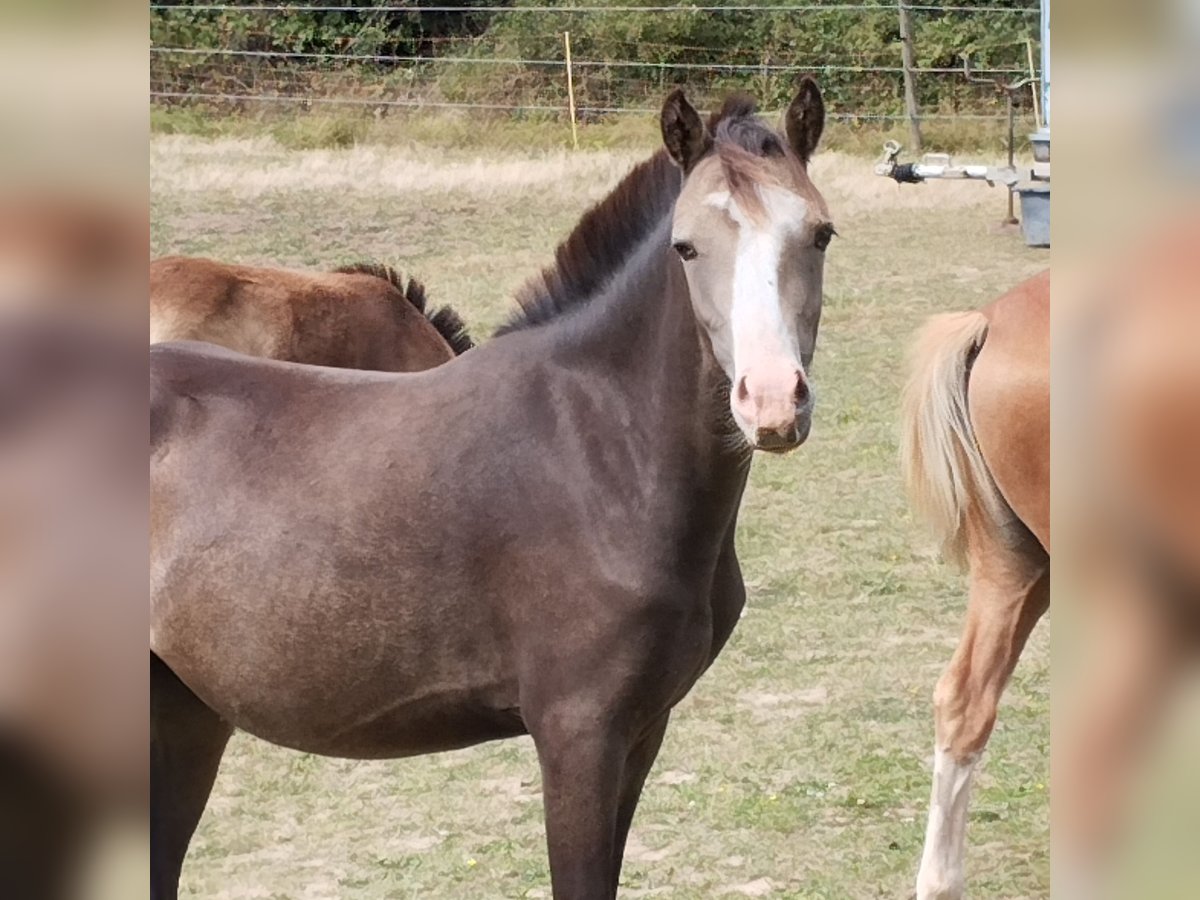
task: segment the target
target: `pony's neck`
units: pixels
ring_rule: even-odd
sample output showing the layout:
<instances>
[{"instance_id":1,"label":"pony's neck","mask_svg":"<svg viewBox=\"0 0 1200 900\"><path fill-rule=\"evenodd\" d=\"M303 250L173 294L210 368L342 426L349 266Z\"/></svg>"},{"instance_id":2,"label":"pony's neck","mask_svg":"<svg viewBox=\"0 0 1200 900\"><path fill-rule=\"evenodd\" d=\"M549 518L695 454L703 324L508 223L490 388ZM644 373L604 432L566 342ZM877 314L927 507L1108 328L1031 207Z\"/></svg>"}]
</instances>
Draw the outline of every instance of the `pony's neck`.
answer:
<instances>
[{"instance_id":1,"label":"pony's neck","mask_svg":"<svg viewBox=\"0 0 1200 900\"><path fill-rule=\"evenodd\" d=\"M516 299L519 309L513 319L497 331L497 335L542 326L562 317L573 315L599 297L616 274L625 268L663 221L670 218L682 184L682 175L662 150L633 168L607 196L584 214L570 234L556 249L554 264L531 279L517 292Z\"/></svg>"},{"instance_id":2,"label":"pony's neck","mask_svg":"<svg viewBox=\"0 0 1200 900\"><path fill-rule=\"evenodd\" d=\"M556 252L555 265L530 281L517 295L521 313L498 333L527 330L535 351L611 385L615 401L625 406L624 414L642 432L644 446L667 455L681 448L707 472L733 471L738 495L744 482L748 449L730 419L727 382L695 317L681 262L669 245L674 207L682 186L682 175L662 150L633 169L609 195L586 214Z\"/></svg>"},{"instance_id":3,"label":"pony's neck","mask_svg":"<svg viewBox=\"0 0 1200 900\"><path fill-rule=\"evenodd\" d=\"M632 421L644 435L648 446L660 446L667 455L680 453L718 480L732 479L740 496L750 452L730 416L727 378L713 355L710 342L695 315L681 261L670 246L671 218L667 216L612 278L601 294L576 315L546 327L546 336L555 340L554 355L566 365L583 368L608 382L625 401Z\"/></svg>"}]
</instances>

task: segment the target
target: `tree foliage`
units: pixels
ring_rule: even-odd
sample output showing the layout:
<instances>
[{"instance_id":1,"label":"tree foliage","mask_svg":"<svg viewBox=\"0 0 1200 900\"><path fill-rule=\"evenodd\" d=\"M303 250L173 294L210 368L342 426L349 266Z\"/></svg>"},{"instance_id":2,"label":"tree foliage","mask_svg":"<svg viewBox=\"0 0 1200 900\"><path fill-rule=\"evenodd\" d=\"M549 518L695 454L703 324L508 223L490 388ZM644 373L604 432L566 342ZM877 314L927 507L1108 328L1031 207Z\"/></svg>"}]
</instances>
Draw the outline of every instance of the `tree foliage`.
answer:
<instances>
[{"instance_id":1,"label":"tree foliage","mask_svg":"<svg viewBox=\"0 0 1200 900\"><path fill-rule=\"evenodd\" d=\"M898 13L891 4L872 10L838 8L845 0L813 0L830 9L662 13L622 10L587 13L553 9L578 5L579 0L552 0L539 12L416 12L422 7L450 5L443 0L420 0L401 10L377 0L322 0L326 6L378 7L361 11L317 10L255 11L233 7L217 11L193 9L178 0L152 14L151 36L154 47L262 52L252 71L259 91L318 90L322 74L337 71L339 90L351 90L356 80L383 98L392 90L426 98L505 105L558 105L563 99L563 31L571 33L578 101L583 108L632 108L655 102L665 87L682 82L705 100L734 87L753 91L768 106L785 103L796 75L779 67L800 67L819 76L831 109L852 114L889 114L902 110ZM1038 17L1028 13L1030 0L973 0L976 12L917 10L912 13L918 66L923 69L959 69L964 52L978 69L1025 70L1027 38L1037 38ZM998 109L998 94L986 87L968 85L959 73L919 73L919 101L925 111L988 112ZM229 56L190 56L162 53L153 56L152 82L186 89L187 84L217 83L235 67ZM357 61L351 66L323 55L402 56L404 61ZM512 7L512 0L470 0L473 7ZM621 7L662 5L662 0L621 0ZM788 6L796 0L756 1L756 5ZM445 58L477 60L471 64L437 62ZM315 54L311 57L276 58L280 54Z\"/></svg>"}]
</instances>

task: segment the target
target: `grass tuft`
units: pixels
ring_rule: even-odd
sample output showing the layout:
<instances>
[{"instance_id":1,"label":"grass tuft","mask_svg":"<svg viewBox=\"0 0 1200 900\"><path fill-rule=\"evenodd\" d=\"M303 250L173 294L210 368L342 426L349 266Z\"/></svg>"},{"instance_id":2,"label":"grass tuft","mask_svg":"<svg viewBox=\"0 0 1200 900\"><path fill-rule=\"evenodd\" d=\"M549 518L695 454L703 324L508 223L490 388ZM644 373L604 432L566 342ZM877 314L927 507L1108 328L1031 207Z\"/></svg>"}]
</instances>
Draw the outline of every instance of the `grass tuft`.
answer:
<instances>
[{"instance_id":1,"label":"grass tuft","mask_svg":"<svg viewBox=\"0 0 1200 900\"><path fill-rule=\"evenodd\" d=\"M336 116L316 116L288 119L272 124L270 133L280 145L290 150L343 149L352 147L365 141L370 131L370 121L360 116L340 115Z\"/></svg>"},{"instance_id":2,"label":"grass tuft","mask_svg":"<svg viewBox=\"0 0 1200 900\"><path fill-rule=\"evenodd\" d=\"M288 149L333 149L365 144L393 147L447 149L455 151L532 152L572 149L570 124L557 114L532 112L514 116L474 110L397 110L382 106L305 112L288 107L236 113L201 106L183 105L170 107L154 106L151 111L151 132L209 137L249 137L271 135ZM1007 126L1001 122L963 119L927 121L921 126L926 150L961 154L984 153L999 157L1006 148ZM654 115L625 114L578 124L580 150L654 149L661 138ZM822 138L823 149L861 156L880 156L885 141L894 139L905 145L910 143L908 128L904 122L830 121ZM1019 122L1017 130L1018 152L1028 153L1027 125Z\"/></svg>"}]
</instances>

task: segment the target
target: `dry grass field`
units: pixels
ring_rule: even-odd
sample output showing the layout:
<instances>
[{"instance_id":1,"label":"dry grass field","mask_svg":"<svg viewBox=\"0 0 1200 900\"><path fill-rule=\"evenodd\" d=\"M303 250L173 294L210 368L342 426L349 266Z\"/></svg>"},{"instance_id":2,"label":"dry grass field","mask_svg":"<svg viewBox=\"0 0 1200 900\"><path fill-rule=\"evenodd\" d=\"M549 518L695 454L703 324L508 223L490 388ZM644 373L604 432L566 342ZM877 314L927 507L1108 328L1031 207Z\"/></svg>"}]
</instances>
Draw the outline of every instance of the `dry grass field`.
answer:
<instances>
[{"instance_id":1,"label":"dry grass field","mask_svg":"<svg viewBox=\"0 0 1200 900\"><path fill-rule=\"evenodd\" d=\"M678 709L643 797L625 865L623 897L905 898L910 896L923 834L932 744L930 693L953 649L964 609L963 578L937 561L904 503L896 463L896 411L907 340L925 315L980 304L1048 263L1048 255L995 228L1005 206L1002 192L979 184L899 186L871 175L869 159L830 153L817 158L814 171L841 232L828 253L826 302L814 374L818 400L811 439L792 456L756 460L741 523L739 550L749 586L748 609L725 652ZM434 302L455 304L481 339L508 316L513 289L545 262L585 207L603 194L646 149L540 152L427 149L418 145L299 151L265 140L203 140L174 134L152 141L153 252L211 255L222 260L326 268L362 259L383 261L425 280ZM537 764L527 738L419 759L367 763L302 756L239 734L233 740L184 871L184 895L195 898L421 898L431 900L549 897ZM979 776L971 821L968 875L972 898L1038 898L1048 896L1049 630L1041 625L1018 668Z\"/></svg>"}]
</instances>

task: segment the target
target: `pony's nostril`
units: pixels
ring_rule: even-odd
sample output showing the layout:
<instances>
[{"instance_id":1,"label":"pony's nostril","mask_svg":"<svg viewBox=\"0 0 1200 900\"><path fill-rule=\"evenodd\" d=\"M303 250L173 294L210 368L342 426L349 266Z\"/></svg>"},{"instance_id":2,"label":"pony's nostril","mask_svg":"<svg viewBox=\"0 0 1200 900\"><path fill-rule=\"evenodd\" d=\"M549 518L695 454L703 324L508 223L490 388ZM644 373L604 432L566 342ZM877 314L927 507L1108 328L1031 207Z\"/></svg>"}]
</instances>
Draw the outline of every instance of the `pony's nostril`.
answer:
<instances>
[{"instance_id":1,"label":"pony's nostril","mask_svg":"<svg viewBox=\"0 0 1200 900\"><path fill-rule=\"evenodd\" d=\"M806 404L810 398L810 391L806 379L803 375L798 373L794 397L796 407L799 408Z\"/></svg>"},{"instance_id":2,"label":"pony's nostril","mask_svg":"<svg viewBox=\"0 0 1200 900\"><path fill-rule=\"evenodd\" d=\"M735 394L737 402L742 403L748 402L749 394L746 377L742 376L738 381Z\"/></svg>"}]
</instances>

